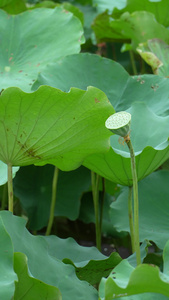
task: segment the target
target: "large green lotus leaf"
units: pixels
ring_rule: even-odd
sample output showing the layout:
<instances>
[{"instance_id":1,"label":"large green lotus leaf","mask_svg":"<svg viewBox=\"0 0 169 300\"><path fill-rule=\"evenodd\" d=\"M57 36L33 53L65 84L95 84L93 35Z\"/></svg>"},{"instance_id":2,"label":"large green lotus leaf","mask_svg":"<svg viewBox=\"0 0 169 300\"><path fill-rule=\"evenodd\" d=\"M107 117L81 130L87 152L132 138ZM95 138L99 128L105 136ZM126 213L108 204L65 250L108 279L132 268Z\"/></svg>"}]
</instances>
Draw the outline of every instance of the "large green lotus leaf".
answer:
<instances>
[{"instance_id":1,"label":"large green lotus leaf","mask_svg":"<svg viewBox=\"0 0 169 300\"><path fill-rule=\"evenodd\" d=\"M50 206L52 194L52 182L54 171L54 167L50 165L47 165L42 167L30 166L25 167L21 168L14 180L14 194L19 198L22 205L28 216L29 220L29 228L33 230L38 230L46 226L48 222L49 216ZM57 190L55 210L55 216L64 216L72 220L77 219L79 215L80 205L81 205L80 200L84 192L88 190L91 184L91 173L87 168L81 167L76 170L68 172L59 171L57 186Z\"/></svg>"},{"instance_id":2,"label":"large green lotus leaf","mask_svg":"<svg viewBox=\"0 0 169 300\"><path fill-rule=\"evenodd\" d=\"M34 9L42 7L49 8L55 8L57 6L62 7L62 9L65 9L68 13L68 11L72 13L73 13L73 15L77 17L81 22L83 26L84 20L83 13L81 12L79 8L75 6L68 2L64 2L61 4L56 3L52 1L44 1L39 3L38 3L32 7L30 7L30 9Z\"/></svg>"},{"instance_id":3,"label":"large green lotus leaf","mask_svg":"<svg viewBox=\"0 0 169 300\"><path fill-rule=\"evenodd\" d=\"M100 300L109 300L119 298L122 296L127 296L132 295L143 294L143 297L137 298L136 299L154 299L152 294L148 297L142 293L158 293L159 298L155 297L158 299L169 299L169 278L168 274L169 274L168 268L169 262L169 240L165 246L163 254L164 265L163 274L157 266L149 264L144 264L140 265L135 268L131 266L127 260L121 261L119 265L116 267L114 269L107 279L103 278L100 287ZM161 298L161 294L167 297L168 298L162 297ZM131 298L125 297L121 299L129 299ZM134 297L130 299L135 299Z\"/></svg>"},{"instance_id":4,"label":"large green lotus leaf","mask_svg":"<svg viewBox=\"0 0 169 300\"><path fill-rule=\"evenodd\" d=\"M0 98L0 133L1 137L0 148L0 159L7 164L9 163L15 166L21 166L33 164L40 165L48 164L53 164L63 170L70 170L78 167L86 156L92 153L103 152L109 150L109 141L110 133L105 127L105 121L110 114L114 113L114 109L103 92L93 87L89 87L87 91L72 88L69 93L65 93L57 89L45 86L41 86L35 93L26 93L17 88L9 88L4 91Z\"/></svg>"},{"instance_id":5,"label":"large green lotus leaf","mask_svg":"<svg viewBox=\"0 0 169 300\"><path fill-rule=\"evenodd\" d=\"M167 28L157 22L154 15L151 13L143 11L137 11L132 13L126 12L122 14L120 18L116 20L112 20L112 17L105 13L102 14L96 17L95 21L92 27L95 33L98 42L109 40L115 40L115 39L129 42L130 41L132 42L132 46L135 51L137 46L141 43L145 42L149 39L158 38L164 40L164 42L169 42L169 32Z\"/></svg>"},{"instance_id":6,"label":"large green lotus leaf","mask_svg":"<svg viewBox=\"0 0 169 300\"><path fill-rule=\"evenodd\" d=\"M0 28L1 51L0 58L0 79L1 85L0 89L3 89L12 86L20 87L26 91L30 91L31 86L38 74L49 62L56 61L62 57L74 53L78 53L80 50L80 44L84 42L83 31L82 26L80 21L70 13L66 13L63 8L57 7L54 9L41 8L30 11L27 11L21 14L14 16L10 16L2 10L0 12L0 17L1 21Z\"/></svg>"},{"instance_id":7,"label":"large green lotus leaf","mask_svg":"<svg viewBox=\"0 0 169 300\"><path fill-rule=\"evenodd\" d=\"M168 27L169 26L168 11L168 0L160 0L162 1L156 0L158 1L152 0L154 1L146 0L141 0L143 1L137 0L127 0L127 6L120 10L116 8L115 7L112 14L112 18L118 19L124 12L127 12L132 13L136 11L145 11L150 12L155 15L155 17L157 21L158 22L166 27Z\"/></svg>"},{"instance_id":8,"label":"large green lotus leaf","mask_svg":"<svg viewBox=\"0 0 169 300\"><path fill-rule=\"evenodd\" d=\"M14 255L14 267L15 271L18 276L18 282L15 283L15 289L14 300L22 299L23 300L28 300L32 299L41 300L62 300L62 297L59 291L56 287L48 285L39 280L34 278L29 275L27 262L27 258L25 254L16 252Z\"/></svg>"},{"instance_id":9,"label":"large green lotus leaf","mask_svg":"<svg viewBox=\"0 0 169 300\"><path fill-rule=\"evenodd\" d=\"M102 12L108 9L109 12L111 13L115 7L119 9L123 9L126 5L127 0L117 0L119 1L115 0L111 1L107 0L93 0L93 5L97 7L98 12Z\"/></svg>"},{"instance_id":10,"label":"large green lotus leaf","mask_svg":"<svg viewBox=\"0 0 169 300\"><path fill-rule=\"evenodd\" d=\"M41 85L49 85L60 89L64 91L68 92L71 87L75 87L86 90L87 86L94 86L102 90L107 96L116 111L127 110L133 102L138 101L145 102L157 115L168 115L169 111L169 103L168 99L169 95L169 79L153 75L130 76L121 65L111 60L92 54L84 53L67 56L57 63L48 65L38 77L32 88L35 90Z\"/></svg>"},{"instance_id":11,"label":"large green lotus leaf","mask_svg":"<svg viewBox=\"0 0 169 300\"><path fill-rule=\"evenodd\" d=\"M154 40L148 40L146 43L140 44L138 48L137 49L138 52L141 56L152 68L154 73L162 76L169 77L169 69L168 65L169 57L169 45L168 45L164 42L162 40L156 39L152 39Z\"/></svg>"},{"instance_id":12,"label":"large green lotus leaf","mask_svg":"<svg viewBox=\"0 0 169 300\"><path fill-rule=\"evenodd\" d=\"M24 0L12 0L10 3L4 6L3 7L2 9L6 11L8 13L13 15L21 13L27 10L26 4Z\"/></svg>"},{"instance_id":13,"label":"large green lotus leaf","mask_svg":"<svg viewBox=\"0 0 169 300\"><path fill-rule=\"evenodd\" d=\"M7 169L7 165L5 164L1 161L0 162L0 185L1 185L5 184L8 180L7 173L8 173ZM13 178L15 177L16 173L19 169L19 167L13 167L12 170Z\"/></svg>"},{"instance_id":14,"label":"large green lotus leaf","mask_svg":"<svg viewBox=\"0 0 169 300\"><path fill-rule=\"evenodd\" d=\"M94 247L84 247L80 246L71 238L65 239L61 239L57 237L51 236L44 237L48 243L49 247L49 254L63 261L64 263L74 265L77 275L80 280L84 280L88 282L93 285L98 284L103 276L108 276L110 272L121 260L119 254L114 252L108 257L102 254Z\"/></svg>"},{"instance_id":15,"label":"large green lotus leaf","mask_svg":"<svg viewBox=\"0 0 169 300\"><path fill-rule=\"evenodd\" d=\"M124 89L120 87L125 86L130 78L128 74L123 67L119 64L111 60L101 57L97 55L86 53L77 54L68 56L57 63L50 64L39 74L37 79L31 89L35 90L41 85L49 85L60 89L67 92L71 87L75 87L80 88L85 90L88 85L98 87L105 92L109 100L114 102L115 106L119 98L122 94Z\"/></svg>"},{"instance_id":16,"label":"large green lotus leaf","mask_svg":"<svg viewBox=\"0 0 169 300\"><path fill-rule=\"evenodd\" d=\"M6 6L7 5L14 0L1 0L0 5L0 7Z\"/></svg>"},{"instance_id":17,"label":"large green lotus leaf","mask_svg":"<svg viewBox=\"0 0 169 300\"><path fill-rule=\"evenodd\" d=\"M6 300L11 299L14 293L15 287L15 283L18 279L16 273L14 272L13 265L13 245L10 237L4 225L1 216L0 218L0 246L1 244L0 251L0 298Z\"/></svg>"},{"instance_id":18,"label":"large green lotus leaf","mask_svg":"<svg viewBox=\"0 0 169 300\"><path fill-rule=\"evenodd\" d=\"M158 246L158 247L163 249L165 244L168 239L168 230L169 208L168 196L169 194L168 189L169 171L165 170L161 170L151 174L146 178L139 182L139 220L140 242L146 239L154 241ZM128 188L125 187L116 202L112 203L111 208L110 215L113 221L115 227L117 231L130 231L129 227L129 223L127 211L128 203Z\"/></svg>"},{"instance_id":19,"label":"large green lotus leaf","mask_svg":"<svg viewBox=\"0 0 169 300\"><path fill-rule=\"evenodd\" d=\"M136 164L138 180L142 179L159 167L163 162L169 158L169 140L168 142L169 131L168 127L169 117L164 117L158 116L147 107L145 103L139 102L135 102L128 111L130 112L132 117L131 126L131 139L136 157ZM111 148L108 153L94 155L87 157L83 163L84 165L104 177L114 182L124 185L132 185L132 177L130 157L128 147L123 144L123 140L120 141L119 136L115 135L110 138Z\"/></svg>"},{"instance_id":20,"label":"large green lotus leaf","mask_svg":"<svg viewBox=\"0 0 169 300\"><path fill-rule=\"evenodd\" d=\"M73 266L64 264L61 260L57 259L49 253L49 245L46 240L44 236L34 236L28 232L25 226L25 221L23 218L14 216L7 211L1 211L0 216L1 216L6 230L10 236L12 241L15 252L20 252L26 255L28 260L28 266L29 274L33 277L49 285L56 287L61 291L62 299L67 300L73 299L76 300L98 300L98 292L85 281L80 281L75 274L75 270Z\"/></svg>"}]
</instances>

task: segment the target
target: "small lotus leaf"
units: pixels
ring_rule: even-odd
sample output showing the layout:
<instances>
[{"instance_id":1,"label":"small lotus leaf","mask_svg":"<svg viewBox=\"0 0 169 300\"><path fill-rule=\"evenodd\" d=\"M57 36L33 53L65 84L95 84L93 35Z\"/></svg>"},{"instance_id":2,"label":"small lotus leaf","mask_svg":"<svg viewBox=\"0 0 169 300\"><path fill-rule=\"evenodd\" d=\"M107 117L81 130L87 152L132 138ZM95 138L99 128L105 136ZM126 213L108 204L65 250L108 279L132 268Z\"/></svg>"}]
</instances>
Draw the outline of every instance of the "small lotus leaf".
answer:
<instances>
[{"instance_id":1,"label":"small lotus leaf","mask_svg":"<svg viewBox=\"0 0 169 300\"><path fill-rule=\"evenodd\" d=\"M161 40L157 39L152 39L154 40L149 40L145 43L144 44L140 44L138 48L137 49L138 52L145 61L152 67L153 71L155 74L167 77L169 77L169 70L168 66L169 56L169 45L166 44L166 43Z\"/></svg>"}]
</instances>

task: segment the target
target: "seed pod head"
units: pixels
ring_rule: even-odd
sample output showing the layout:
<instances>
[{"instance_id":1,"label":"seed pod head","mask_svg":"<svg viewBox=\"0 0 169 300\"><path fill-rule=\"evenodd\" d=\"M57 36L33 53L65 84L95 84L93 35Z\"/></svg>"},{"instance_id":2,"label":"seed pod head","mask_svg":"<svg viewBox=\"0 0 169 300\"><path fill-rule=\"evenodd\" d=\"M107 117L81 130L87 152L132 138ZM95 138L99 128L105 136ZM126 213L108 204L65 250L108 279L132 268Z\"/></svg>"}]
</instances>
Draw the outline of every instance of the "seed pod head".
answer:
<instances>
[{"instance_id":1,"label":"seed pod head","mask_svg":"<svg viewBox=\"0 0 169 300\"><path fill-rule=\"evenodd\" d=\"M106 120L105 124L106 128L113 132L114 133L121 136L122 137L124 137L128 135L130 130L131 120L131 114L127 112L123 111L116 113L112 115Z\"/></svg>"}]
</instances>

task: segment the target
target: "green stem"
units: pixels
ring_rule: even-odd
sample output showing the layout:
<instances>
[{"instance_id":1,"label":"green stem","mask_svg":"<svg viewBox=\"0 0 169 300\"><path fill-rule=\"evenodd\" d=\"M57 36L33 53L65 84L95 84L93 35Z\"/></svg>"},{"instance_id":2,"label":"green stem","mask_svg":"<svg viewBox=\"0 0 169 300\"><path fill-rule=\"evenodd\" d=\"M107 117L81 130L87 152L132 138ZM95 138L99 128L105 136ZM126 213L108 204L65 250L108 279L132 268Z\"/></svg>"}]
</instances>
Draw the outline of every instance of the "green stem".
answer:
<instances>
[{"instance_id":1,"label":"green stem","mask_svg":"<svg viewBox=\"0 0 169 300\"><path fill-rule=\"evenodd\" d=\"M133 181L133 187L134 205L134 229L135 247L136 257L137 265L141 264L140 246L139 241L139 211L138 192L138 185L136 167L134 150L130 139L129 137L127 140L126 138L126 142L130 152L131 161L131 165Z\"/></svg>"},{"instance_id":2,"label":"green stem","mask_svg":"<svg viewBox=\"0 0 169 300\"><path fill-rule=\"evenodd\" d=\"M136 252L135 251L135 242L134 231L133 216L132 201L132 188L130 185L128 195L128 209L129 221L130 231L131 239L132 253Z\"/></svg>"},{"instance_id":3,"label":"green stem","mask_svg":"<svg viewBox=\"0 0 169 300\"><path fill-rule=\"evenodd\" d=\"M102 194L101 201L100 216L100 234L102 231L102 227L103 213L104 206L105 192L105 180L106 179L102 178Z\"/></svg>"},{"instance_id":4,"label":"green stem","mask_svg":"<svg viewBox=\"0 0 169 300\"><path fill-rule=\"evenodd\" d=\"M133 74L136 75L138 74L137 71L135 62L134 55L132 50L129 50L130 58L133 71Z\"/></svg>"},{"instance_id":5,"label":"green stem","mask_svg":"<svg viewBox=\"0 0 169 300\"><path fill-rule=\"evenodd\" d=\"M13 185L12 170L12 166L9 162L8 167L8 210L13 213Z\"/></svg>"},{"instance_id":6,"label":"green stem","mask_svg":"<svg viewBox=\"0 0 169 300\"><path fill-rule=\"evenodd\" d=\"M96 246L100 252L101 250L101 233L100 229L99 214L99 186L100 176L92 171L91 172L92 189L93 197L94 209L95 215L95 219L96 237Z\"/></svg>"},{"instance_id":7,"label":"green stem","mask_svg":"<svg viewBox=\"0 0 169 300\"><path fill-rule=\"evenodd\" d=\"M45 235L50 235L53 223L54 217L54 213L56 201L57 185L59 169L56 167L55 166L54 172L52 186L52 197L51 201L50 214L48 224Z\"/></svg>"}]
</instances>

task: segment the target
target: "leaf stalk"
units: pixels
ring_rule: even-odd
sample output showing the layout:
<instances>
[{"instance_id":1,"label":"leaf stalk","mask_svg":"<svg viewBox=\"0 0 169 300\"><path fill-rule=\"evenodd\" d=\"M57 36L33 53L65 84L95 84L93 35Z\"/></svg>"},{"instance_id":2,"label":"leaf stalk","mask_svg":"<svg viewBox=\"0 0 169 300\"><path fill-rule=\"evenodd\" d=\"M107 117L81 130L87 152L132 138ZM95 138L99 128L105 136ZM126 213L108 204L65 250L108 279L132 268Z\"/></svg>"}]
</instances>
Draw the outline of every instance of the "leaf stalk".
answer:
<instances>
[{"instance_id":1,"label":"leaf stalk","mask_svg":"<svg viewBox=\"0 0 169 300\"><path fill-rule=\"evenodd\" d=\"M48 224L45 235L50 235L54 219L54 215L56 200L57 186L59 170L57 167L55 167L54 172L52 186L52 195L50 211L49 219Z\"/></svg>"}]
</instances>

